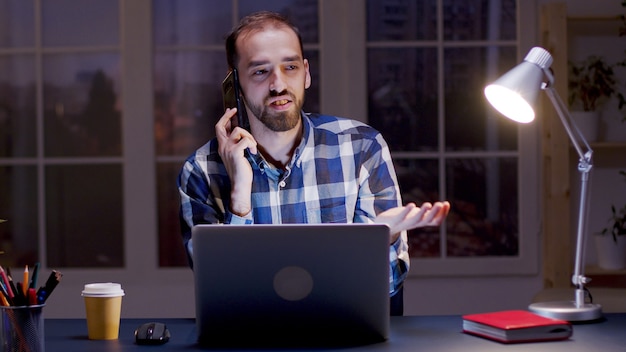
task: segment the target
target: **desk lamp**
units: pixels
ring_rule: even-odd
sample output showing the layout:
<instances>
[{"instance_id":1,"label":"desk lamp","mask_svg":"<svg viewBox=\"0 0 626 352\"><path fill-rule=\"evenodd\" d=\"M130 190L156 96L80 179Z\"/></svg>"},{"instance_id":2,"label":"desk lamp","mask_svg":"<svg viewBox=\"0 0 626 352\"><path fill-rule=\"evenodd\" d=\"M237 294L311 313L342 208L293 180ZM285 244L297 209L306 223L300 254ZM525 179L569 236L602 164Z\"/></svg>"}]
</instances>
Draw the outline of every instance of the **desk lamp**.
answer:
<instances>
[{"instance_id":1,"label":"desk lamp","mask_svg":"<svg viewBox=\"0 0 626 352\"><path fill-rule=\"evenodd\" d=\"M534 104L540 89L545 91L556 111L571 141L579 156L578 170L581 175L581 190L578 217L575 262L574 272L571 279L575 289L574 301L559 301L534 303L529 306L529 310L544 316L570 321L589 321L599 319L602 314L600 304L585 303L585 296L586 290L584 285L591 280L584 276L583 270L584 248L588 200L588 185L589 175L592 168L592 150L573 120L563 102L554 89L554 77L550 69L553 59L549 52L539 47L533 47L522 62L484 89L485 96L491 105L501 113L512 120L522 123L528 123L535 119Z\"/></svg>"}]
</instances>

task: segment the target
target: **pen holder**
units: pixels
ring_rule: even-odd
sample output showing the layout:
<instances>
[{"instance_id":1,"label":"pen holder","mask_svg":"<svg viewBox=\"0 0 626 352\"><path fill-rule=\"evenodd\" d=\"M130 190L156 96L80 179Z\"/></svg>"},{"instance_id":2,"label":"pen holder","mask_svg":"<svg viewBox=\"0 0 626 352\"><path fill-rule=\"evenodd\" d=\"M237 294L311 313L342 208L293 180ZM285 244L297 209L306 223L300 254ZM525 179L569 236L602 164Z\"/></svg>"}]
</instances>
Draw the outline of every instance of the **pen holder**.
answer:
<instances>
[{"instance_id":1,"label":"pen holder","mask_svg":"<svg viewBox=\"0 0 626 352\"><path fill-rule=\"evenodd\" d=\"M45 350L44 331L43 305L33 305L31 306L0 306L0 351L5 352L23 352L27 351L32 352L41 352Z\"/></svg>"}]
</instances>

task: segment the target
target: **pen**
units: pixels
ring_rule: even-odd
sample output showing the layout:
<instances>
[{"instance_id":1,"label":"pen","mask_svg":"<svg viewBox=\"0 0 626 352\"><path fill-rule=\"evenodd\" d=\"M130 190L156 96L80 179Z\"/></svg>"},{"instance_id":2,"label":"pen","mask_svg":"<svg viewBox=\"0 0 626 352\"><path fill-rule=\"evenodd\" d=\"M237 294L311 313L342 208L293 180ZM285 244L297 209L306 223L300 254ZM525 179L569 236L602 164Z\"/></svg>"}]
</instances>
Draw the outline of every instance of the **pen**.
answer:
<instances>
[{"instance_id":1,"label":"pen","mask_svg":"<svg viewBox=\"0 0 626 352\"><path fill-rule=\"evenodd\" d=\"M27 296L27 292L29 287L29 272L28 265L25 265L23 276L22 288L22 292L25 297Z\"/></svg>"},{"instance_id":2,"label":"pen","mask_svg":"<svg viewBox=\"0 0 626 352\"><path fill-rule=\"evenodd\" d=\"M27 299L28 305L37 305L38 303L38 301L35 289L33 288L28 288L27 293Z\"/></svg>"},{"instance_id":3,"label":"pen","mask_svg":"<svg viewBox=\"0 0 626 352\"><path fill-rule=\"evenodd\" d=\"M37 302L38 304L42 304L45 302L46 298L46 291L40 288L36 293L37 298Z\"/></svg>"},{"instance_id":4,"label":"pen","mask_svg":"<svg viewBox=\"0 0 626 352\"><path fill-rule=\"evenodd\" d=\"M19 282L17 284L17 289L14 291L15 293L13 300L13 305L19 306L24 305L27 301L26 297L23 293L23 283Z\"/></svg>"},{"instance_id":5,"label":"pen","mask_svg":"<svg viewBox=\"0 0 626 352\"><path fill-rule=\"evenodd\" d=\"M63 276L62 273L56 270L53 270L49 276L46 282L42 288L41 286L37 294L39 297L42 291L44 293L43 297L43 301L45 302L51 294L54 289L58 284Z\"/></svg>"},{"instance_id":6,"label":"pen","mask_svg":"<svg viewBox=\"0 0 626 352\"><path fill-rule=\"evenodd\" d=\"M38 262L36 262L33 269L31 281L29 287L35 289L37 284L38 276L40 267L40 263Z\"/></svg>"}]
</instances>

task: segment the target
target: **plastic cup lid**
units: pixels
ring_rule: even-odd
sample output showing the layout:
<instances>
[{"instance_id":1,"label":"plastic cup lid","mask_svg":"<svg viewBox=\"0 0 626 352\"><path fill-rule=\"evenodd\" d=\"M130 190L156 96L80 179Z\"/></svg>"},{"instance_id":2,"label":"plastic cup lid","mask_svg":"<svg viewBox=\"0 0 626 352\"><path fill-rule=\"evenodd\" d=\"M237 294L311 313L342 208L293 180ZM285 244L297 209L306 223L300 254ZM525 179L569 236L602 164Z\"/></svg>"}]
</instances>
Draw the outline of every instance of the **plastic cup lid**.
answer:
<instances>
[{"instance_id":1,"label":"plastic cup lid","mask_svg":"<svg viewBox=\"0 0 626 352\"><path fill-rule=\"evenodd\" d=\"M119 283L113 283L110 282L106 283L93 283L85 285L81 295L89 297L115 297L124 295L124 291Z\"/></svg>"}]
</instances>

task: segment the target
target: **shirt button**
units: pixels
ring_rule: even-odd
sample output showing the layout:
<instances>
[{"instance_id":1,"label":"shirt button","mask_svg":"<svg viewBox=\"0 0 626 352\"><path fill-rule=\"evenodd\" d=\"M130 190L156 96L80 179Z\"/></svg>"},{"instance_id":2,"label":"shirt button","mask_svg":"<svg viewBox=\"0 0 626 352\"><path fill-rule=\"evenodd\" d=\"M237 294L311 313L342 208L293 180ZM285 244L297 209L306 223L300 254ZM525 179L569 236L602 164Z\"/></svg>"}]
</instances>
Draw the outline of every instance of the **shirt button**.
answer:
<instances>
[{"instance_id":1,"label":"shirt button","mask_svg":"<svg viewBox=\"0 0 626 352\"><path fill-rule=\"evenodd\" d=\"M279 184L280 187L283 188L287 185L286 184L285 181L281 181Z\"/></svg>"}]
</instances>

